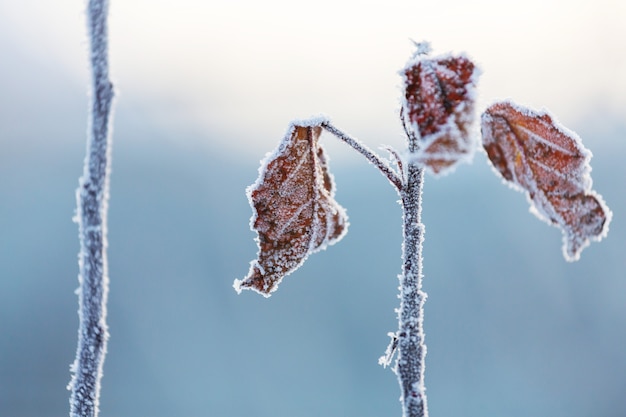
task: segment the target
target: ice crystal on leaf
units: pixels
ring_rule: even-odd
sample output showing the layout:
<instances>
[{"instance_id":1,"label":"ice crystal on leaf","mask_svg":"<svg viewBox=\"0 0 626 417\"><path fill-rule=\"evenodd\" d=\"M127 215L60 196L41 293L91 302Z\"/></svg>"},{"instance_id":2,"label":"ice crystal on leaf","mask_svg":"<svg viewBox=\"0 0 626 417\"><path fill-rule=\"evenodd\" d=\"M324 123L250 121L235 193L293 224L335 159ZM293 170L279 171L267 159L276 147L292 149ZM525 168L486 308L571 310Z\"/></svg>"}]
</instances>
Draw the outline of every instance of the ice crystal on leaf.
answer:
<instances>
[{"instance_id":1,"label":"ice crystal on leaf","mask_svg":"<svg viewBox=\"0 0 626 417\"><path fill-rule=\"evenodd\" d=\"M412 135L416 135L419 145L415 158L432 172L438 174L448 171L461 160L470 159L476 147L476 142L471 132L475 117L474 113L475 89L479 72L471 60L464 56L447 55L436 57L426 55L427 49L421 48L406 66L402 73L404 78L404 98L402 106L403 118L409 122L404 124Z\"/></svg>"},{"instance_id":2,"label":"ice crystal on leaf","mask_svg":"<svg viewBox=\"0 0 626 417\"><path fill-rule=\"evenodd\" d=\"M574 261L579 259L581 251L593 240L601 240L608 231L611 213L600 195L591 190L590 164L591 152L586 149L577 135L562 127L552 116L545 112L536 112L509 102L499 102L488 108L482 116L483 145L491 162L504 179L527 192L532 204L532 211L540 218L561 228L564 236L563 254L566 260Z\"/></svg>"},{"instance_id":3,"label":"ice crystal on leaf","mask_svg":"<svg viewBox=\"0 0 626 417\"><path fill-rule=\"evenodd\" d=\"M313 119L311 121L292 123L286 136L274 153L269 155L262 164L257 182L248 189L248 196L254 211L251 221L251 228L258 233L257 241L259 248L258 259L252 262L247 277L242 280L235 280L235 289L239 292L243 289L252 289L267 297L275 290L283 277L297 269L311 253L324 249L329 245L338 241L346 234L348 223L345 211L334 199L335 188L333 178L329 172L326 154L318 142L322 129L320 125L323 120Z\"/></svg>"}]
</instances>

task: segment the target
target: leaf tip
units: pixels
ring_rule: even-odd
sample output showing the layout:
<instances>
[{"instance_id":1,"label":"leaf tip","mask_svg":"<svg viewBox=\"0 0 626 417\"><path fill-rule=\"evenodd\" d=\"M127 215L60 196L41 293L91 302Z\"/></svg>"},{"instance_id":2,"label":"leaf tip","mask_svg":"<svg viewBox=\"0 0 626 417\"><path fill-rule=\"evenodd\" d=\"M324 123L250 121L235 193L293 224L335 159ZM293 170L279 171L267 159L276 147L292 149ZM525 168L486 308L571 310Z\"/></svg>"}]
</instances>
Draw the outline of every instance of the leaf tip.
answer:
<instances>
[{"instance_id":1,"label":"leaf tip","mask_svg":"<svg viewBox=\"0 0 626 417\"><path fill-rule=\"evenodd\" d=\"M563 231L563 255L566 261L570 262L574 262L579 260L583 250L593 242L600 242L608 235L609 227L613 214L600 195L594 191L590 191L588 195L584 196L585 202L581 204L579 224L575 227L569 228Z\"/></svg>"},{"instance_id":2,"label":"leaf tip","mask_svg":"<svg viewBox=\"0 0 626 417\"><path fill-rule=\"evenodd\" d=\"M242 291L242 280L236 279L235 279L233 283L233 287L237 294L240 295Z\"/></svg>"},{"instance_id":3,"label":"leaf tip","mask_svg":"<svg viewBox=\"0 0 626 417\"><path fill-rule=\"evenodd\" d=\"M280 266L277 266L270 271L266 271L258 260L254 260L250 262L250 269L247 276L243 280L236 279L232 285L239 295L244 290L251 290L260 294L267 298L275 291L282 280L289 272L284 272Z\"/></svg>"}]
</instances>

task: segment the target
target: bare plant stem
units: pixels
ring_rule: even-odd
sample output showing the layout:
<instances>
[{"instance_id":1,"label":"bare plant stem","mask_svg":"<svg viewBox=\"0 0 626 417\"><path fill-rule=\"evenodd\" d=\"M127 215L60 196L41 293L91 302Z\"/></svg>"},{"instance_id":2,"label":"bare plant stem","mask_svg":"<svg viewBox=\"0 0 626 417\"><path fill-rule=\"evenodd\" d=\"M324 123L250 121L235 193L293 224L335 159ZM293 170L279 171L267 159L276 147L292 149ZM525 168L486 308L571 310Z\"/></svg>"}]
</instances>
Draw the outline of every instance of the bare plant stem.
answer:
<instances>
[{"instance_id":1,"label":"bare plant stem","mask_svg":"<svg viewBox=\"0 0 626 417\"><path fill-rule=\"evenodd\" d=\"M108 335L106 320L106 304L108 292L108 270L106 252L107 217L110 164L110 124L113 95L113 87L108 74L107 16L108 6L107 0L89 0L87 14L90 39L90 57L93 77L91 110L84 170L77 191L77 220L79 228L80 249L79 258L79 325L76 358L72 366L73 377L68 387L71 391L70 400L70 417L96 417L98 412L100 385Z\"/></svg>"},{"instance_id":2,"label":"bare plant stem","mask_svg":"<svg viewBox=\"0 0 626 417\"><path fill-rule=\"evenodd\" d=\"M424 382L424 371L426 351L423 328L424 306L426 295L422 290L422 247L424 235L424 226L421 222L421 198L423 182L423 168L413 161L409 161L407 169L407 181L401 195L403 210L403 271L400 277L400 295L401 303L398 312L399 329L396 335L398 352L395 371L398 377L402 393L403 417L428 417L426 396Z\"/></svg>"},{"instance_id":3,"label":"bare plant stem","mask_svg":"<svg viewBox=\"0 0 626 417\"><path fill-rule=\"evenodd\" d=\"M423 326L424 314L424 306L427 296L422 290L422 251L425 228L421 221L421 203L424 175L424 170L413 158L409 158L405 183L401 195L403 211L403 271L400 277L400 295L401 303L398 312L399 331L395 334L398 352L395 370L402 391L403 417L428 417L427 400L425 390L424 377L426 349ZM402 110L400 115L407 137L409 154L415 153L419 149L418 140L414 131L408 128L408 123Z\"/></svg>"},{"instance_id":4,"label":"bare plant stem","mask_svg":"<svg viewBox=\"0 0 626 417\"><path fill-rule=\"evenodd\" d=\"M422 290L422 248L424 236L424 226L421 222L421 202L424 169L409 157L406 169L406 177L402 171L400 176L379 157L356 139L349 136L327 122L321 125L327 130L363 155L383 173L396 188L400 194L403 210L403 269L400 277L400 295L401 303L398 312L399 329L388 351L388 359L382 361L383 364L390 359L394 349L397 349L396 372L402 392L403 417L428 417L424 378L426 347L424 341L423 320L426 295ZM407 128L403 115L401 115L407 136L410 154L417 151L418 142L411 130ZM403 164L398 155L394 153L401 171Z\"/></svg>"}]
</instances>

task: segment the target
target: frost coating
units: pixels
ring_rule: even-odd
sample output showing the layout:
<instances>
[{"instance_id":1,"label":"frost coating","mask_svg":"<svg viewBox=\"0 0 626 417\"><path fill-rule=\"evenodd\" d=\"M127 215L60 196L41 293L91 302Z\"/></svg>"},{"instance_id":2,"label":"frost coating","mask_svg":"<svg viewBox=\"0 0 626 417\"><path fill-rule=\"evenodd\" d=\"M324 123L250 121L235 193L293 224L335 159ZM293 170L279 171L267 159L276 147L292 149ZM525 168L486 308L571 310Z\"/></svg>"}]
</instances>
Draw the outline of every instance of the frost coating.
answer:
<instances>
[{"instance_id":1,"label":"frost coating","mask_svg":"<svg viewBox=\"0 0 626 417\"><path fill-rule=\"evenodd\" d=\"M73 377L67 388L71 391L70 400L70 417L94 417L98 415L100 384L108 336L106 321L106 305L108 290L108 272L106 251L107 211L110 165L110 125L113 88L108 76L107 19L108 4L106 0L90 0L88 6L88 27L90 36L91 60L93 83L91 94L92 101L84 172L79 182L77 193L77 213L76 218L79 228L80 247L79 260L79 319L78 342L75 362L70 366Z\"/></svg>"},{"instance_id":2,"label":"frost coating","mask_svg":"<svg viewBox=\"0 0 626 417\"><path fill-rule=\"evenodd\" d=\"M531 212L541 219L563 229L563 255L568 262L578 260L583 249L593 241L598 241L606 236L612 215L601 196L592 190L591 169L590 162L591 152L585 148L578 136L558 123L554 117L544 111L538 112L504 100L491 106L482 115L483 145L491 162L500 175L514 188L526 192L531 205Z\"/></svg>"},{"instance_id":3,"label":"frost coating","mask_svg":"<svg viewBox=\"0 0 626 417\"><path fill-rule=\"evenodd\" d=\"M413 135L419 143L419 148L412 157L435 174L447 173L461 161L471 161L477 144L476 137L473 131L475 118L474 105L476 97L476 84L480 73L471 60L464 55L454 56L449 54L430 58L423 51L429 50L421 46L416 54L407 64L401 73L404 83L404 95L402 103L402 115L407 133Z\"/></svg>"},{"instance_id":4,"label":"frost coating","mask_svg":"<svg viewBox=\"0 0 626 417\"><path fill-rule=\"evenodd\" d=\"M421 222L421 200L423 184L423 168L414 160L408 162L407 173L405 185L401 193L401 200L403 208L403 273L399 276L400 286L400 307L397 312L399 329L396 334L397 342L397 356L395 368L402 394L400 400L403 405L403 417L428 417L427 401L424 386L424 371L426 351L425 338L423 327L424 311L424 306L427 296L422 290L422 249L424 237L424 226ZM417 145L414 140L409 140L409 150L413 152Z\"/></svg>"},{"instance_id":5,"label":"frost coating","mask_svg":"<svg viewBox=\"0 0 626 417\"><path fill-rule=\"evenodd\" d=\"M291 124L285 137L275 152L267 155L259 170L259 179L246 191L254 211L251 221L251 230L258 232L257 243L259 247L258 259L251 262L249 274L242 280L235 280L234 287L238 293L243 289L252 289L267 297L273 292L284 277L294 271L305 261L309 254L325 249L328 245L338 242L347 232L348 223L345 211L334 199L335 187L333 178L328 169L328 160L323 149L317 142L321 133L320 124L327 119L322 118Z\"/></svg>"},{"instance_id":6,"label":"frost coating","mask_svg":"<svg viewBox=\"0 0 626 417\"><path fill-rule=\"evenodd\" d=\"M292 120L287 131L291 131L297 127L317 127L321 126L326 123L330 123L330 119L325 114L320 114L320 115L312 117L305 119L296 119Z\"/></svg>"},{"instance_id":7,"label":"frost coating","mask_svg":"<svg viewBox=\"0 0 626 417\"><path fill-rule=\"evenodd\" d=\"M389 148L388 149L397 159L397 164L400 170L400 176L382 159L361 142L338 129L328 121L324 121L321 125L324 129L331 133L361 154L381 172L394 186L399 192L402 188L402 174L402 163L400 158L396 152Z\"/></svg>"},{"instance_id":8,"label":"frost coating","mask_svg":"<svg viewBox=\"0 0 626 417\"><path fill-rule=\"evenodd\" d=\"M403 71L405 86L401 115L408 141L408 152L402 155L388 148L397 170L360 143L333 126L324 118L309 120L292 124L286 138L275 152L267 156L259 172L259 181L247 191L256 213L251 220L253 230L259 231L259 259L251 263L249 277L235 281L235 289L250 288L268 297L283 277L299 266L310 253L336 241L345 233L345 225L336 219L344 219L343 211L332 199L334 188L327 170L323 151L316 148L319 126L330 132L364 156L386 176L400 194L403 208L403 268L400 277L400 308L396 309L399 330L390 334L392 342L378 362L386 367L396 358L394 370L400 383L403 417L428 417L424 374L426 349L423 325L426 294L422 289L422 247L425 229L421 221L421 198L424 170L428 169L436 174L449 171L457 162L471 157L475 147L472 135L474 115L475 87L478 71L467 57L447 55L431 59L425 56L429 51L429 44L418 44L418 51ZM522 123L497 120L489 114L482 120L495 131L485 136L493 138L506 137L508 127L513 136L526 136L539 145L564 154L568 153L568 141L558 141L559 137L569 134L555 122L552 127L556 132L556 140ZM557 178L547 184L551 187L567 178L552 161L537 159L535 165L546 172L539 177L551 175ZM497 166L505 177L517 174L508 164L516 168L523 158L520 154L502 151L513 158L504 159L502 166ZM595 211L584 203L581 209L570 211L592 224ZM583 188L592 184L584 168L574 172ZM529 110L512 106L522 117L544 119ZM604 204L598 195L590 191L583 194L604 208ZM551 220L550 213L559 208L540 206L541 215ZM578 159L587 159L591 155L580 145ZM315 196L330 196L325 203L317 203ZM311 191L307 185L314 178L326 178L330 180L315 180ZM611 213L606 209L606 218L601 227L606 227ZM536 196L540 187L528 191ZM274 199L272 189L279 197Z\"/></svg>"}]
</instances>

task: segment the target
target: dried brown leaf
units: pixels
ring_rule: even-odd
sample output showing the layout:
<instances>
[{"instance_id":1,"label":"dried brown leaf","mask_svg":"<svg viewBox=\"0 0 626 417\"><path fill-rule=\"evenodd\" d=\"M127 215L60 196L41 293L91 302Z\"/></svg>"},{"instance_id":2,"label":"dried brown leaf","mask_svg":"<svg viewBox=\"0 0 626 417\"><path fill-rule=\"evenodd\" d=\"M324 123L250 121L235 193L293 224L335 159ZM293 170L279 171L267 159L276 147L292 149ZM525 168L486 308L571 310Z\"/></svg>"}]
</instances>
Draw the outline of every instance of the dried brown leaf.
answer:
<instances>
[{"instance_id":1,"label":"dried brown leaf","mask_svg":"<svg viewBox=\"0 0 626 417\"><path fill-rule=\"evenodd\" d=\"M505 180L527 192L532 204L533 212L540 218L561 228L564 236L563 254L567 261L574 261L579 259L581 251L593 240L599 241L607 234L611 213L600 195L591 190L590 164L591 154L584 146L576 134L562 127L552 116L545 112L536 112L509 102L499 102L488 108L482 116L483 145L492 164Z\"/></svg>"},{"instance_id":2,"label":"dried brown leaf","mask_svg":"<svg viewBox=\"0 0 626 417\"><path fill-rule=\"evenodd\" d=\"M273 292L284 277L298 268L310 254L323 249L328 245L338 241L346 234L348 223L345 211L334 199L335 188L333 179L328 170L327 158L323 149L318 142L321 132L320 121L313 120L309 123L293 124L277 150L263 162L257 182L247 190L254 214L251 220L251 228L258 233L257 241L259 248L258 259L251 262L250 270L246 278L234 282L238 293L242 289L252 289L267 297Z\"/></svg>"},{"instance_id":3,"label":"dried brown leaf","mask_svg":"<svg viewBox=\"0 0 626 417\"><path fill-rule=\"evenodd\" d=\"M462 160L471 158L477 144L471 134L475 116L474 112L475 88L479 72L471 60L464 56L454 56L448 55L432 58L426 55L418 55L409 62L403 72L405 88L402 113L410 123L410 128L418 139L420 147L415 158L435 174L447 171Z\"/></svg>"}]
</instances>

